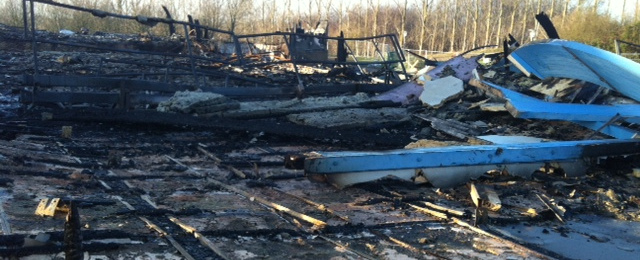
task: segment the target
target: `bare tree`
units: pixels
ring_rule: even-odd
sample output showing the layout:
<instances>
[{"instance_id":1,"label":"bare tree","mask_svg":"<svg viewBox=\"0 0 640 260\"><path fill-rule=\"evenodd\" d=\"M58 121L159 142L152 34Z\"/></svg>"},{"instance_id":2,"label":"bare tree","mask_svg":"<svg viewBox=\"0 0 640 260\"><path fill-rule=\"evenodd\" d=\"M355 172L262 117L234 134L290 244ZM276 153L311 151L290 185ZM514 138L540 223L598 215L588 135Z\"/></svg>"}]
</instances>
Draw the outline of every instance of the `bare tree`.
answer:
<instances>
[{"instance_id":1,"label":"bare tree","mask_svg":"<svg viewBox=\"0 0 640 260\"><path fill-rule=\"evenodd\" d=\"M638 0L636 0L636 3L635 7L636 7L633 13L633 22L637 23L638 21Z\"/></svg>"},{"instance_id":2,"label":"bare tree","mask_svg":"<svg viewBox=\"0 0 640 260\"><path fill-rule=\"evenodd\" d=\"M400 14L400 28L396 27L397 34L400 36L400 46L404 46L405 42L406 22L408 4L408 0L395 0L396 6Z\"/></svg>"},{"instance_id":3,"label":"bare tree","mask_svg":"<svg viewBox=\"0 0 640 260\"><path fill-rule=\"evenodd\" d=\"M454 51L454 45L456 38L456 30L458 7L458 0L454 0L453 8L453 13L452 26L450 38L450 45L449 49L450 51Z\"/></svg>"},{"instance_id":4,"label":"bare tree","mask_svg":"<svg viewBox=\"0 0 640 260\"><path fill-rule=\"evenodd\" d=\"M479 1L475 1L474 5L475 9L474 7L473 27L473 35L472 40L473 42L471 46L469 47L473 48L476 47L477 40L479 13Z\"/></svg>"},{"instance_id":5,"label":"bare tree","mask_svg":"<svg viewBox=\"0 0 640 260\"><path fill-rule=\"evenodd\" d=\"M431 0L421 0L420 5L421 3L420 14L420 32L418 45L420 50L422 50L423 46L426 36L427 19L429 14L429 9L431 4Z\"/></svg>"},{"instance_id":6,"label":"bare tree","mask_svg":"<svg viewBox=\"0 0 640 260\"><path fill-rule=\"evenodd\" d=\"M503 11L504 11L503 5L503 1L502 0L498 0L498 10L499 8L498 17L498 21L496 37L496 45L500 45L502 34L501 30L502 30Z\"/></svg>"},{"instance_id":7,"label":"bare tree","mask_svg":"<svg viewBox=\"0 0 640 260\"><path fill-rule=\"evenodd\" d=\"M562 0L565 1L563 11L561 23L562 28L563 27L565 26L565 22L568 11L569 5L569 0Z\"/></svg>"},{"instance_id":8,"label":"bare tree","mask_svg":"<svg viewBox=\"0 0 640 260\"><path fill-rule=\"evenodd\" d=\"M484 45L488 45L489 43L490 36L491 32L490 28L492 23L493 13L492 6L493 8L493 0L490 0L486 1L487 4L485 16L486 16L485 25L485 36Z\"/></svg>"},{"instance_id":9,"label":"bare tree","mask_svg":"<svg viewBox=\"0 0 640 260\"><path fill-rule=\"evenodd\" d=\"M470 19L470 9L468 6L467 1L464 1L463 4L468 7L463 9L465 9L464 21L463 28L463 35L462 46L462 50L466 50L467 49L468 39L468 23Z\"/></svg>"},{"instance_id":10,"label":"bare tree","mask_svg":"<svg viewBox=\"0 0 640 260\"><path fill-rule=\"evenodd\" d=\"M246 18L251 16L252 10L253 1L249 0L226 0L226 12L228 16L228 30L234 32L236 31L238 24Z\"/></svg>"},{"instance_id":11,"label":"bare tree","mask_svg":"<svg viewBox=\"0 0 640 260\"><path fill-rule=\"evenodd\" d=\"M531 0L525 0L524 3L525 3L523 13L524 17L522 20L522 25L520 37L524 40L526 35L527 27L527 22L529 10L529 6L531 2Z\"/></svg>"}]
</instances>

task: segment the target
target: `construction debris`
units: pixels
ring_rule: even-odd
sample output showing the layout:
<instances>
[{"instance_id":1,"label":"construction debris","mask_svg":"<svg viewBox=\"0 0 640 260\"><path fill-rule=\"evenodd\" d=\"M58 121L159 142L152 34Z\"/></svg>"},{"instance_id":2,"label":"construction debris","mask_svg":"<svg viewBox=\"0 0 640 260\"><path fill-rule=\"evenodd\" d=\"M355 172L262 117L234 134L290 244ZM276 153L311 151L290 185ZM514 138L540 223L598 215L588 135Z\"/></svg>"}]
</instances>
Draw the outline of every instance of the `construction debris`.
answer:
<instances>
[{"instance_id":1,"label":"construction debris","mask_svg":"<svg viewBox=\"0 0 640 260\"><path fill-rule=\"evenodd\" d=\"M546 79L551 77L577 79L581 80L614 90L628 97L640 102L640 64L626 58L598 48L571 41L552 39L552 40L530 43L515 50L509 56L509 60L528 77L535 76L541 79ZM621 74L626 76L620 78Z\"/></svg>"},{"instance_id":2,"label":"construction debris","mask_svg":"<svg viewBox=\"0 0 640 260\"><path fill-rule=\"evenodd\" d=\"M161 112L176 112L188 114L206 114L231 109L236 109L240 107L240 104L236 101L231 100L219 94L203 92L196 92L184 91L186 92L177 91L174 96L169 99L158 104L157 110Z\"/></svg>"},{"instance_id":3,"label":"construction debris","mask_svg":"<svg viewBox=\"0 0 640 260\"><path fill-rule=\"evenodd\" d=\"M496 191L489 187L485 185L481 185L472 183L468 186L470 187L470 193L472 200L476 207L486 208L492 211L498 211L502 208L502 204Z\"/></svg>"},{"instance_id":4,"label":"construction debris","mask_svg":"<svg viewBox=\"0 0 640 260\"><path fill-rule=\"evenodd\" d=\"M0 26L0 39L16 43L0 55L5 76L0 82L0 114L7 115L0 124L0 256L7 258L45 258L65 252L69 258L81 259L317 258L321 259L384 258L421 259L426 255L440 259L495 258L560 259L571 258L634 259L639 249L637 231L640 218L640 148L636 64L591 46L561 40L544 12L536 16L551 39L522 45L512 40L501 53L465 53L440 62L422 57L425 67L410 75L405 69L405 57L394 34L351 39L343 34L331 38L328 23L321 22L308 31L299 24L293 31L242 35L201 25L197 20L177 21L164 8L167 18L122 15L49 1L25 0L25 5L51 5L103 17L128 20L146 26L160 24L172 26L171 37L78 31L43 32ZM362 58L350 50L353 44L370 44L375 56ZM39 9L25 8L25 13L36 19ZM64 214L68 217L66 222L51 217Z\"/></svg>"}]
</instances>

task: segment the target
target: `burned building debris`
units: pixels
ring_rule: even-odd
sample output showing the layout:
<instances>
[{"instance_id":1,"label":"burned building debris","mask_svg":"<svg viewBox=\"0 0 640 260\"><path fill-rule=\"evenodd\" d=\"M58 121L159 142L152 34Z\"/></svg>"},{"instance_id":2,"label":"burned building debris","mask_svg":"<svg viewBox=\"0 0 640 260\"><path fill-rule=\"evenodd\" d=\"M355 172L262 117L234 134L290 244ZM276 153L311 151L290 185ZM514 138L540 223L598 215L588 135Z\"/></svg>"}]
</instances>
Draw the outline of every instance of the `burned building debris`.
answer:
<instances>
[{"instance_id":1,"label":"burned building debris","mask_svg":"<svg viewBox=\"0 0 640 260\"><path fill-rule=\"evenodd\" d=\"M23 0L25 28L0 26L1 111L0 138L0 254L3 258L84 259L460 259L584 259L633 258L638 255L640 220L640 143L638 131L637 63L591 46L561 39L544 13L537 16L551 39L516 46L505 42L507 52L490 53L470 52L441 61L427 60L423 69L411 75L404 69L405 55L394 34L357 38L330 36L326 22L307 30L241 35L200 24L195 18L185 22L173 19L166 7L167 18L129 16L41 0ZM43 4L89 13L99 19L110 17L151 26L161 24L174 28L169 36L106 33L37 31L34 5ZM349 49L354 43L370 45L377 59L361 60Z\"/></svg>"}]
</instances>

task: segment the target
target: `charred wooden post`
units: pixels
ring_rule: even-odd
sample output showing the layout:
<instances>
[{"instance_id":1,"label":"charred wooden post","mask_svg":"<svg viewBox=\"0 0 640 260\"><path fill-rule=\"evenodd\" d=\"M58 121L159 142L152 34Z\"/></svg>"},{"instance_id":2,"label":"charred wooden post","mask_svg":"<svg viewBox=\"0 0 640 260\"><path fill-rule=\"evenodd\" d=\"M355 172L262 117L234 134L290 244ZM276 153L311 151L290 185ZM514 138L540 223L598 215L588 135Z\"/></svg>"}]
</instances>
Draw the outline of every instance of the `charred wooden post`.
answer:
<instances>
[{"instance_id":1,"label":"charred wooden post","mask_svg":"<svg viewBox=\"0 0 640 260\"><path fill-rule=\"evenodd\" d=\"M71 200L69 207L69 211L67 215L65 224L64 233L64 240L65 260L82 260L84 257L82 249L82 239L80 218L79 211L75 202Z\"/></svg>"},{"instance_id":2,"label":"charred wooden post","mask_svg":"<svg viewBox=\"0 0 640 260\"><path fill-rule=\"evenodd\" d=\"M285 34L284 38L286 44L290 52L290 59L293 67L297 78L298 79L298 83L296 91L297 97L301 97L304 92L304 83L302 79L298 70L298 68L295 61L297 57L296 58L297 54L293 54L296 53L291 51L295 49L295 44L296 40L294 39L296 36L291 34L289 38L287 38Z\"/></svg>"},{"instance_id":3,"label":"charred wooden post","mask_svg":"<svg viewBox=\"0 0 640 260\"><path fill-rule=\"evenodd\" d=\"M195 27L194 29L194 20L192 16L191 15L187 15L188 18L189 28L186 35L187 35L187 38L190 34L191 36L191 32L194 31Z\"/></svg>"},{"instance_id":4,"label":"charred wooden post","mask_svg":"<svg viewBox=\"0 0 640 260\"><path fill-rule=\"evenodd\" d=\"M125 85L123 80L122 82L121 80L119 88L120 94L119 92L118 108L122 110L127 110L130 106L129 93L130 91L126 84Z\"/></svg>"},{"instance_id":5,"label":"charred wooden post","mask_svg":"<svg viewBox=\"0 0 640 260\"><path fill-rule=\"evenodd\" d=\"M340 35L338 40L337 57L337 61L342 62L346 62L347 54L347 50L345 47L344 33L341 30Z\"/></svg>"},{"instance_id":6,"label":"charred wooden post","mask_svg":"<svg viewBox=\"0 0 640 260\"><path fill-rule=\"evenodd\" d=\"M32 38L31 40L33 53L34 63L34 75L38 75L38 67L37 46L36 36L35 15L35 10L34 5L35 5L33 1L31 1L30 4L30 8L31 28Z\"/></svg>"},{"instance_id":7,"label":"charred wooden post","mask_svg":"<svg viewBox=\"0 0 640 260\"><path fill-rule=\"evenodd\" d=\"M22 0L23 16L23 23L24 33L25 39L28 38L28 17L26 1L28 0Z\"/></svg>"},{"instance_id":8,"label":"charred wooden post","mask_svg":"<svg viewBox=\"0 0 640 260\"><path fill-rule=\"evenodd\" d=\"M550 19L548 15L543 12L538 13L540 14L535 15L535 18L542 27L546 33L549 39L560 39L560 37L553 23Z\"/></svg>"},{"instance_id":9,"label":"charred wooden post","mask_svg":"<svg viewBox=\"0 0 640 260\"><path fill-rule=\"evenodd\" d=\"M176 33L176 31L174 23L170 22L168 22L169 30L169 35L172 35ZM173 19L170 12L167 7L163 5L162 8L164 11L168 20L173 20Z\"/></svg>"},{"instance_id":10,"label":"charred wooden post","mask_svg":"<svg viewBox=\"0 0 640 260\"><path fill-rule=\"evenodd\" d=\"M239 39L238 38L235 34L235 32L231 32L231 36L236 49L236 54L240 65L244 65L244 62L242 50Z\"/></svg>"},{"instance_id":11,"label":"charred wooden post","mask_svg":"<svg viewBox=\"0 0 640 260\"><path fill-rule=\"evenodd\" d=\"M202 29L200 25L200 21L197 19L194 20L195 27L196 40L199 41L202 39Z\"/></svg>"},{"instance_id":12,"label":"charred wooden post","mask_svg":"<svg viewBox=\"0 0 640 260\"><path fill-rule=\"evenodd\" d=\"M187 26L188 25L183 25L185 32L186 38L185 36L185 41L188 49L189 55L190 64L191 68L194 78L198 76L197 75L195 69L195 62L193 54L193 50L192 43L189 36L190 31L189 30ZM189 19L191 20L191 16Z\"/></svg>"}]
</instances>

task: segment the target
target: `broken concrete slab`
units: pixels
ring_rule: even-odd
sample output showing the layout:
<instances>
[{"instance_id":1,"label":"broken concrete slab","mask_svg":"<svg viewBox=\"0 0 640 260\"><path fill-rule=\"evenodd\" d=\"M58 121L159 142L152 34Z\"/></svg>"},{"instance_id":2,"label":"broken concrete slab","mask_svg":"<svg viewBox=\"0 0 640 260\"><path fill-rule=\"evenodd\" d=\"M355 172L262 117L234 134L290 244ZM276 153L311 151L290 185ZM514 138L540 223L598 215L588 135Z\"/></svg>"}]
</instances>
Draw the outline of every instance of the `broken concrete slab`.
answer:
<instances>
[{"instance_id":1,"label":"broken concrete slab","mask_svg":"<svg viewBox=\"0 0 640 260\"><path fill-rule=\"evenodd\" d=\"M293 123L321 128L329 128L333 127L342 128L348 128L367 127L375 125L380 125L388 123L394 123L408 121L410 118L405 108L383 108L375 109L353 108L351 109L345 109L326 111L288 115L287 119Z\"/></svg>"},{"instance_id":2,"label":"broken concrete slab","mask_svg":"<svg viewBox=\"0 0 640 260\"><path fill-rule=\"evenodd\" d=\"M457 97L464 91L463 81L459 79L452 76L449 76L442 78L431 81L425 82L424 89L419 98L424 105L432 107L437 108L443 105L444 103Z\"/></svg>"},{"instance_id":3,"label":"broken concrete slab","mask_svg":"<svg viewBox=\"0 0 640 260\"><path fill-rule=\"evenodd\" d=\"M470 80L473 77L472 72L476 69L478 65L477 61L479 57L466 58L462 56L457 56L439 65L435 68L430 70L426 69L421 70L419 72L428 71L424 74L417 76L416 82L408 82L392 90L379 95L374 98L376 100L388 100L406 105L414 103L418 101L418 98L424 90L420 84L426 85L428 82L433 80L452 76L466 82Z\"/></svg>"},{"instance_id":4,"label":"broken concrete slab","mask_svg":"<svg viewBox=\"0 0 640 260\"><path fill-rule=\"evenodd\" d=\"M174 112L190 114L191 113L195 113L199 114L210 113L228 109L239 108L240 104L236 101L219 94L207 92L178 91L169 99L158 104L157 111L164 112Z\"/></svg>"}]
</instances>

